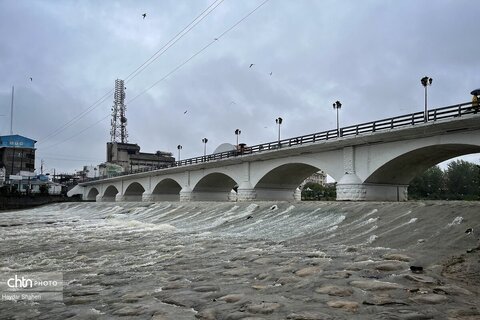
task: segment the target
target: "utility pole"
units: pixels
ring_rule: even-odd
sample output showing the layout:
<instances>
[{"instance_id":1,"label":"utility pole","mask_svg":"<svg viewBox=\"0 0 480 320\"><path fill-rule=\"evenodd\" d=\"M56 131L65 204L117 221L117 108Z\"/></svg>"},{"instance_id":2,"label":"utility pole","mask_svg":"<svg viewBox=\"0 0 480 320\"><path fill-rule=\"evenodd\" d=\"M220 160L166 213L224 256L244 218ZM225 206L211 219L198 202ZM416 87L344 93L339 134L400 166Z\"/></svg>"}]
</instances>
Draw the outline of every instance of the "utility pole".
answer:
<instances>
[{"instance_id":1,"label":"utility pole","mask_svg":"<svg viewBox=\"0 0 480 320\"><path fill-rule=\"evenodd\" d=\"M13 117L14 101L14 86L12 86L12 90L11 103L11 113L10 130L10 135L13 135Z\"/></svg>"}]
</instances>

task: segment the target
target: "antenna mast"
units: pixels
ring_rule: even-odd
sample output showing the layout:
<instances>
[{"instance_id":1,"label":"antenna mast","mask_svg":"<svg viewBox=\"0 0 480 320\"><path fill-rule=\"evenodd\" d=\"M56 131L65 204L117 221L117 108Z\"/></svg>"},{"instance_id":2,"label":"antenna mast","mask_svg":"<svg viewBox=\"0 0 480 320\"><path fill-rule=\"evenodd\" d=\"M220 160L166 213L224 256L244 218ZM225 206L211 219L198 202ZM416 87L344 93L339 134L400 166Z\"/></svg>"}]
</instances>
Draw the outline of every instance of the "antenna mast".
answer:
<instances>
[{"instance_id":1,"label":"antenna mast","mask_svg":"<svg viewBox=\"0 0 480 320\"><path fill-rule=\"evenodd\" d=\"M12 90L11 103L11 112L10 129L10 135L13 135L13 117L14 101L14 86L12 86Z\"/></svg>"},{"instance_id":2,"label":"antenna mast","mask_svg":"<svg viewBox=\"0 0 480 320\"><path fill-rule=\"evenodd\" d=\"M125 115L126 107L124 103L125 97L125 92L124 81L119 79L115 79L114 105L112 107L111 132L111 142L116 142L127 143L128 139L128 134L126 128L127 123L127 119Z\"/></svg>"}]
</instances>

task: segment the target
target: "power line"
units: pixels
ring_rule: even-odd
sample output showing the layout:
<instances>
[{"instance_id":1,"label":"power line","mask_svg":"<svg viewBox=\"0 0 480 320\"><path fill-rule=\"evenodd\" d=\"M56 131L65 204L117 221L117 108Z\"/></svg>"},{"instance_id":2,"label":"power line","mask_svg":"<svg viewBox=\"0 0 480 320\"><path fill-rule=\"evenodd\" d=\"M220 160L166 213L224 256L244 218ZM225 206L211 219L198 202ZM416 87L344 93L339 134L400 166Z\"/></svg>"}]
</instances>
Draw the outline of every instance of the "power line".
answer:
<instances>
[{"instance_id":1,"label":"power line","mask_svg":"<svg viewBox=\"0 0 480 320\"><path fill-rule=\"evenodd\" d=\"M49 134L40 140L38 143L44 143L47 139L56 135L59 133L72 125L77 122L87 114L95 109L109 97L114 90L112 89L109 91L94 103L91 105L86 109L76 116L58 128L53 131Z\"/></svg>"},{"instance_id":2,"label":"power line","mask_svg":"<svg viewBox=\"0 0 480 320\"><path fill-rule=\"evenodd\" d=\"M208 13L207 11L219 0L216 0L208 7L186 26L171 39L148 59L125 78L125 82L128 82L133 79L144 70L152 63L158 59L164 53L177 42L187 34L198 24L219 6L224 0L222 0L215 5ZM207 13L203 15L206 11Z\"/></svg>"},{"instance_id":3,"label":"power line","mask_svg":"<svg viewBox=\"0 0 480 320\"><path fill-rule=\"evenodd\" d=\"M142 72L162 55L177 42L192 30L197 25L220 5L224 0L216 0L198 15L186 26L148 59L126 77L126 83L127 82L133 79ZM114 90L111 89L93 104L73 118L41 139L39 143L44 143L47 139L56 135L77 122L87 114L95 109L109 97Z\"/></svg>"},{"instance_id":4,"label":"power line","mask_svg":"<svg viewBox=\"0 0 480 320\"><path fill-rule=\"evenodd\" d=\"M96 122L73 135L59 142L53 144L49 146L41 148L44 150L49 149L60 144L62 144L70 140L83 133L89 129L93 127L106 119L112 115L108 114L106 116L97 121Z\"/></svg>"},{"instance_id":5,"label":"power line","mask_svg":"<svg viewBox=\"0 0 480 320\"><path fill-rule=\"evenodd\" d=\"M151 89L171 75L177 71L194 58L200 54L217 41L228 33L245 20L256 11L268 2L270 0L266 0L258 6L229 28L223 32L220 36L217 37L194 54L182 63L173 69L168 73L160 79L147 88L142 91L133 98L128 101L127 104L132 102L145 93Z\"/></svg>"},{"instance_id":6,"label":"power line","mask_svg":"<svg viewBox=\"0 0 480 320\"><path fill-rule=\"evenodd\" d=\"M222 37L232 30L269 1L270 0L265 0L246 15L235 23L229 28L224 31L221 35L217 37L194 54L182 63L173 69L163 77L137 95L133 98L128 101L127 100L127 104L135 100L146 92L171 75L177 71L186 64L204 51L214 43ZM68 138L42 149L48 149L50 148L66 142L81 134L102 121L108 118L111 114L107 114L107 115L98 121L77 133L73 135Z\"/></svg>"}]
</instances>

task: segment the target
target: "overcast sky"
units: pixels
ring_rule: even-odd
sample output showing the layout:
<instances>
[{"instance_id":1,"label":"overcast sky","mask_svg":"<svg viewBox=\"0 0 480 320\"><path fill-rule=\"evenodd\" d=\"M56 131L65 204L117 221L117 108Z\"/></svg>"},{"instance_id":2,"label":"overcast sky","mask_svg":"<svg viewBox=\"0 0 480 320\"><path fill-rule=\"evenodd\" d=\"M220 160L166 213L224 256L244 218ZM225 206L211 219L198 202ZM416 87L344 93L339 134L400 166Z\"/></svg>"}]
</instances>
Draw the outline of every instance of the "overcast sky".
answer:
<instances>
[{"instance_id":1,"label":"overcast sky","mask_svg":"<svg viewBox=\"0 0 480 320\"><path fill-rule=\"evenodd\" d=\"M110 139L110 110L113 103L113 93L100 104L94 104L113 88L115 79L125 79L212 4L210 13L142 72L126 83L126 94L129 142L139 144L143 152L170 151L177 157L177 144L183 145L181 158L203 155L202 137L208 138L207 151L211 152L223 142L236 143L235 129L241 129L240 141L250 145L277 140L276 117L283 117L282 137L286 138L335 128L335 114L331 103L341 100L340 125L345 126L423 110L424 92L419 79L426 75L434 79L428 90L430 107L440 107L470 101L470 91L480 87L479 3L475 0L330 1L318 0L271 0L260 6L265 0L150 0L110 1L0 0L0 115L0 134L9 134L11 89L15 85L14 133L37 140L37 169L44 158L46 171L68 172L105 161L105 145ZM478 163L480 154L463 158ZM92 110L79 119L75 118L85 110Z\"/></svg>"}]
</instances>

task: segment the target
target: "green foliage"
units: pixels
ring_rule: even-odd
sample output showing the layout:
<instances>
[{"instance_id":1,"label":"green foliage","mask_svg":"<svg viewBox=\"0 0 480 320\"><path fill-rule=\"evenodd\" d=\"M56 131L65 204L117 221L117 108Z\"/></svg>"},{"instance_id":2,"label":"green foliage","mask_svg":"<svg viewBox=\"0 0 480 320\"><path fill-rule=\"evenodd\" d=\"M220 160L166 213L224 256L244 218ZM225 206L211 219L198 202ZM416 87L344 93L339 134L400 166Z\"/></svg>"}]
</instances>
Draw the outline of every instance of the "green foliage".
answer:
<instances>
[{"instance_id":1,"label":"green foliage","mask_svg":"<svg viewBox=\"0 0 480 320\"><path fill-rule=\"evenodd\" d=\"M458 160L450 163L445 171L442 171L437 165L427 170L422 174L413 179L408 188L408 194L410 199L424 199L467 200L480 200L480 166L463 160Z\"/></svg>"},{"instance_id":2,"label":"green foliage","mask_svg":"<svg viewBox=\"0 0 480 320\"><path fill-rule=\"evenodd\" d=\"M425 171L422 175L416 177L410 184L408 188L408 195L410 199L442 199L444 195L445 189L444 177L444 173L438 166L434 166Z\"/></svg>"},{"instance_id":3,"label":"green foliage","mask_svg":"<svg viewBox=\"0 0 480 320\"><path fill-rule=\"evenodd\" d=\"M310 183L306 183L302 191L302 200L318 200L331 201L336 199L336 184L327 184L325 187L317 183L308 182Z\"/></svg>"},{"instance_id":4,"label":"green foliage","mask_svg":"<svg viewBox=\"0 0 480 320\"><path fill-rule=\"evenodd\" d=\"M450 162L445 173L446 177L445 181L447 189L447 198L458 200L480 200L480 167L472 163L461 160Z\"/></svg>"}]
</instances>

